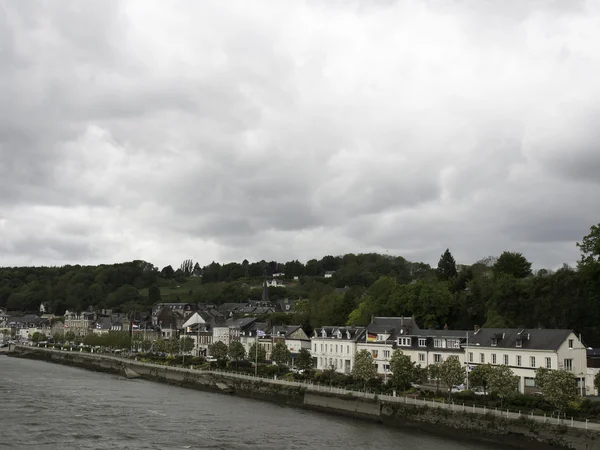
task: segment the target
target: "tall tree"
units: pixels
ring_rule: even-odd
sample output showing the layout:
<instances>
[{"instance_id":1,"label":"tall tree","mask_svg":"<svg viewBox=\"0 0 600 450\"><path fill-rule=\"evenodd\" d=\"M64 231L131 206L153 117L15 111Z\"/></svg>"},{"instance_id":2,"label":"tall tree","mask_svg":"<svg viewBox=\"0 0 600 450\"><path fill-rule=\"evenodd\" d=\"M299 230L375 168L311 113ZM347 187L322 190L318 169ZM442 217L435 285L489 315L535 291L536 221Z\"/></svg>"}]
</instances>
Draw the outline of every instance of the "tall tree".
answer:
<instances>
[{"instance_id":1,"label":"tall tree","mask_svg":"<svg viewBox=\"0 0 600 450\"><path fill-rule=\"evenodd\" d=\"M181 272L182 271L185 276L190 276L192 273L194 265L192 259L186 259L181 263L180 268Z\"/></svg>"},{"instance_id":2,"label":"tall tree","mask_svg":"<svg viewBox=\"0 0 600 450\"><path fill-rule=\"evenodd\" d=\"M237 361L245 358L245 353L246 355L245 349L242 343L238 341L234 341L230 344L228 352L230 359L236 362L237 364Z\"/></svg>"},{"instance_id":3,"label":"tall tree","mask_svg":"<svg viewBox=\"0 0 600 450\"><path fill-rule=\"evenodd\" d=\"M352 370L353 377L359 380L363 381L364 387L365 392L366 390L367 382L377 376L377 369L372 357L371 353L366 350L359 350L355 355L354 362L354 366Z\"/></svg>"},{"instance_id":4,"label":"tall tree","mask_svg":"<svg viewBox=\"0 0 600 450\"><path fill-rule=\"evenodd\" d=\"M228 352L228 347L224 342L220 341L218 341L210 346L209 348L210 354L219 360L226 360L228 356L229 350Z\"/></svg>"},{"instance_id":5,"label":"tall tree","mask_svg":"<svg viewBox=\"0 0 600 450\"><path fill-rule=\"evenodd\" d=\"M446 281L456 278L457 274L456 263L454 258L448 249L441 255L436 271L436 273L439 280Z\"/></svg>"},{"instance_id":6,"label":"tall tree","mask_svg":"<svg viewBox=\"0 0 600 450\"><path fill-rule=\"evenodd\" d=\"M569 404L577 398L577 385L575 375L571 372L564 370L551 370L541 367L536 369L536 373L535 381L537 386L543 394L545 399L556 407L560 412L564 412L569 406Z\"/></svg>"},{"instance_id":7,"label":"tall tree","mask_svg":"<svg viewBox=\"0 0 600 450\"><path fill-rule=\"evenodd\" d=\"M248 360L253 361L257 360L257 362L264 362L266 359L266 351L263 345L254 343L250 346L247 356Z\"/></svg>"},{"instance_id":8,"label":"tall tree","mask_svg":"<svg viewBox=\"0 0 600 450\"><path fill-rule=\"evenodd\" d=\"M468 375L469 387L473 389L479 388L483 389L485 395L487 394L491 375L492 367L494 367L490 364L482 364L476 366L470 371Z\"/></svg>"},{"instance_id":9,"label":"tall tree","mask_svg":"<svg viewBox=\"0 0 600 450\"><path fill-rule=\"evenodd\" d=\"M489 389L491 393L495 393L501 400L501 407L504 401L516 395L518 391L518 387L519 377L515 375L509 367L504 365L498 365L492 366L489 372Z\"/></svg>"},{"instance_id":10,"label":"tall tree","mask_svg":"<svg viewBox=\"0 0 600 450\"><path fill-rule=\"evenodd\" d=\"M299 352L295 362L297 368L301 370L308 370L313 367L313 363L312 358L310 353L307 349L303 348Z\"/></svg>"},{"instance_id":11,"label":"tall tree","mask_svg":"<svg viewBox=\"0 0 600 450\"><path fill-rule=\"evenodd\" d=\"M526 278L532 274L531 268L532 264L520 253L516 252L512 252L504 251L498 258L494 265L493 269L496 274L504 274L512 276L516 278Z\"/></svg>"},{"instance_id":12,"label":"tall tree","mask_svg":"<svg viewBox=\"0 0 600 450\"><path fill-rule=\"evenodd\" d=\"M453 386L462 384L465 379L465 370L461 363L457 355L452 355L445 360L441 363L439 371L439 377L442 382L447 385L448 390L449 395Z\"/></svg>"},{"instance_id":13,"label":"tall tree","mask_svg":"<svg viewBox=\"0 0 600 450\"><path fill-rule=\"evenodd\" d=\"M405 356L401 350L395 349L390 359L390 368L392 373L391 380L393 385L401 390L405 390L409 388L412 382L418 378L418 371L413 361L412 363L410 356L406 355Z\"/></svg>"},{"instance_id":14,"label":"tall tree","mask_svg":"<svg viewBox=\"0 0 600 450\"><path fill-rule=\"evenodd\" d=\"M291 358L291 354L287 346L284 342L279 342L274 345L272 352L271 359L279 365L285 365Z\"/></svg>"}]
</instances>

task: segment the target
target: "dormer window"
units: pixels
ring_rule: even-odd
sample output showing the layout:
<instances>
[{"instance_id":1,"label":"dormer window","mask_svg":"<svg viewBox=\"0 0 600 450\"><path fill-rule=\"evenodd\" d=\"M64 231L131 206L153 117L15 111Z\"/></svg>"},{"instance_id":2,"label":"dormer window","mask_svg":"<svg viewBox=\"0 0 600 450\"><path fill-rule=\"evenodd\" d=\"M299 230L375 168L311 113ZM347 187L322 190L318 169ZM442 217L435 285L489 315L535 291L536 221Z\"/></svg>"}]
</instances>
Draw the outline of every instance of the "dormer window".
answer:
<instances>
[{"instance_id":1,"label":"dormer window","mask_svg":"<svg viewBox=\"0 0 600 450\"><path fill-rule=\"evenodd\" d=\"M398 345L401 346L406 347L410 347L412 343L410 337L402 337L398 338Z\"/></svg>"},{"instance_id":2,"label":"dormer window","mask_svg":"<svg viewBox=\"0 0 600 450\"><path fill-rule=\"evenodd\" d=\"M491 346L496 347L498 343L498 340L496 338L492 338L491 341Z\"/></svg>"},{"instance_id":3,"label":"dormer window","mask_svg":"<svg viewBox=\"0 0 600 450\"><path fill-rule=\"evenodd\" d=\"M516 346L517 348L521 348L522 346L522 342L524 342L520 339L519 338L516 342Z\"/></svg>"},{"instance_id":4,"label":"dormer window","mask_svg":"<svg viewBox=\"0 0 600 450\"><path fill-rule=\"evenodd\" d=\"M420 338L419 337L418 342L419 347L425 347L427 346L427 342L426 338Z\"/></svg>"},{"instance_id":5,"label":"dormer window","mask_svg":"<svg viewBox=\"0 0 600 450\"><path fill-rule=\"evenodd\" d=\"M327 337L327 333L326 330L322 330L321 334L323 338L324 337Z\"/></svg>"},{"instance_id":6,"label":"dormer window","mask_svg":"<svg viewBox=\"0 0 600 450\"><path fill-rule=\"evenodd\" d=\"M351 339L350 334L350 332L348 331L346 331L346 339L349 340Z\"/></svg>"}]
</instances>

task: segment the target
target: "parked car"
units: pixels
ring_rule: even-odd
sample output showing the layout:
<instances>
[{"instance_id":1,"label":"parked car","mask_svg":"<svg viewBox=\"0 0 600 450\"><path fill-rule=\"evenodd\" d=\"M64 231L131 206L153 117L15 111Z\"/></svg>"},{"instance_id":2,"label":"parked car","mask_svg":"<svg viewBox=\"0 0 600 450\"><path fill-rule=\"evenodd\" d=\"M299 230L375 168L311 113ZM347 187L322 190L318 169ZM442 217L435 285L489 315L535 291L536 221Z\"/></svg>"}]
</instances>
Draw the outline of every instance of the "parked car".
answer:
<instances>
[{"instance_id":1,"label":"parked car","mask_svg":"<svg viewBox=\"0 0 600 450\"><path fill-rule=\"evenodd\" d=\"M451 392L452 393L459 393L464 391L465 389L466 391L464 384L460 384L462 385L457 385L452 387Z\"/></svg>"},{"instance_id":2,"label":"parked car","mask_svg":"<svg viewBox=\"0 0 600 450\"><path fill-rule=\"evenodd\" d=\"M293 367L289 370L293 373L300 374L304 374L305 370L303 369L299 369L295 367Z\"/></svg>"},{"instance_id":3,"label":"parked car","mask_svg":"<svg viewBox=\"0 0 600 450\"><path fill-rule=\"evenodd\" d=\"M209 356L205 358L206 362L215 362L219 361L213 356Z\"/></svg>"}]
</instances>

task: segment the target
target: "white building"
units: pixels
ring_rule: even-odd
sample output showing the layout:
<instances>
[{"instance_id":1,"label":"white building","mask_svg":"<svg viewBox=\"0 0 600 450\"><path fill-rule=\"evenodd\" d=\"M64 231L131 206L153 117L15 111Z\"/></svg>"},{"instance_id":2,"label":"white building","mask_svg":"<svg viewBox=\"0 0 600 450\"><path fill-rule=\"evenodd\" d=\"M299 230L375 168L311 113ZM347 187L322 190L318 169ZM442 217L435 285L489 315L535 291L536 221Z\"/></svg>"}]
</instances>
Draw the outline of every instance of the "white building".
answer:
<instances>
[{"instance_id":1,"label":"white building","mask_svg":"<svg viewBox=\"0 0 600 450\"><path fill-rule=\"evenodd\" d=\"M593 371L588 370L585 347L578 336L571 330L537 329L490 329L475 327L474 331L448 330L421 330L411 317L375 317L367 327L354 329L356 334L347 335L348 327L324 327L316 329L311 341L311 351L318 369L323 370L333 366L340 373L352 372L354 353L361 350L368 350L373 357L379 376L385 376L389 371L389 360L395 349L399 349L421 367L440 363L455 354L463 364L473 367L479 364L507 365L519 379L519 391L523 393L538 392L535 382L535 369L539 367L569 370L577 377L580 395L594 395Z\"/></svg>"},{"instance_id":2,"label":"white building","mask_svg":"<svg viewBox=\"0 0 600 450\"><path fill-rule=\"evenodd\" d=\"M550 369L563 369L572 372L577 378L579 394L584 395L590 395L594 394L593 381L585 378L588 372L587 366L586 349L581 340L572 330L562 329L512 329L476 328L474 332L469 332L469 345L464 347L469 365L475 365L488 363L508 365L519 378L519 391L525 393L537 392L539 390L535 385L535 370L539 367L544 367Z\"/></svg>"},{"instance_id":3,"label":"white building","mask_svg":"<svg viewBox=\"0 0 600 450\"><path fill-rule=\"evenodd\" d=\"M313 358L314 366L319 370L325 370L334 367L338 372L345 373L350 373L353 367L354 357L357 350L357 341L362 338L364 339L365 331L364 327L322 327L315 329L311 341L311 354Z\"/></svg>"}]
</instances>

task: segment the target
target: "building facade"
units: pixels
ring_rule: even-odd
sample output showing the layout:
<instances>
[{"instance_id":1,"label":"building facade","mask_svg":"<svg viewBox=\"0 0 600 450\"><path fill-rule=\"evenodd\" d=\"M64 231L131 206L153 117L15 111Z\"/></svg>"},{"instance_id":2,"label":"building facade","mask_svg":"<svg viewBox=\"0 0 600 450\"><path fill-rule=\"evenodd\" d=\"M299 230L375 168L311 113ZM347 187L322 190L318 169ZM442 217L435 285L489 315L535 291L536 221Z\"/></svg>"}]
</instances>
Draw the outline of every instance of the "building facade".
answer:
<instances>
[{"instance_id":1,"label":"building facade","mask_svg":"<svg viewBox=\"0 0 600 450\"><path fill-rule=\"evenodd\" d=\"M417 365L423 368L444 362L449 356L456 356L470 371L479 364L508 365L519 380L518 389L523 393L531 393L540 391L535 384L535 371L539 366L551 369L562 369L572 372L577 380L577 387L580 395L594 395L593 378L595 372L587 367L586 348L580 337L571 330L537 329L501 329L476 327L472 330L427 330L419 328L412 317L375 317L367 327L361 328L337 327L323 327L315 329L311 342L311 352L317 369L324 370L332 367L340 373L350 373L353 367L354 355L357 351L366 350L372 355L379 376L386 377L390 370L389 360L396 349L400 350Z\"/></svg>"}]
</instances>

